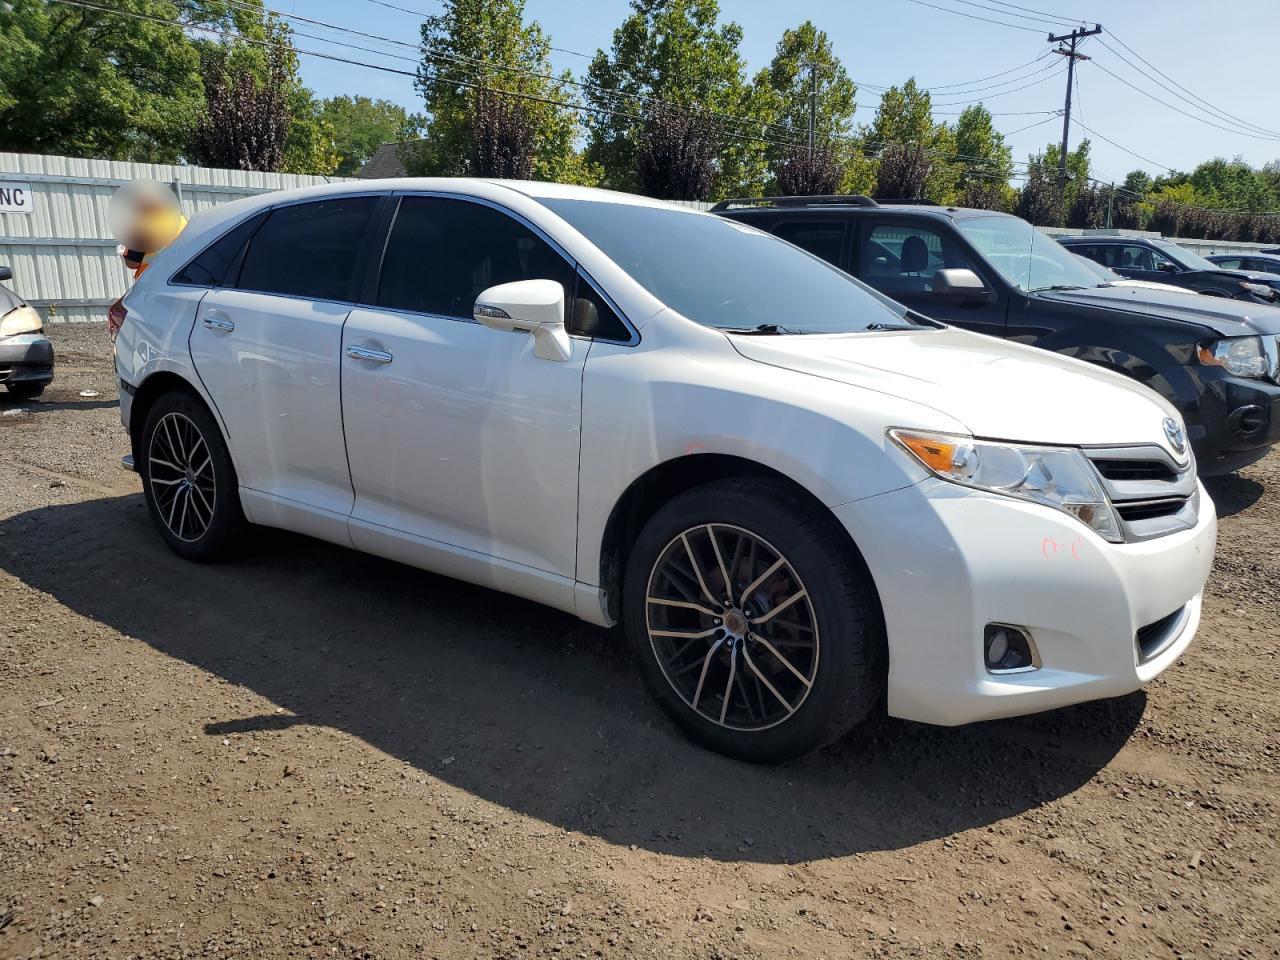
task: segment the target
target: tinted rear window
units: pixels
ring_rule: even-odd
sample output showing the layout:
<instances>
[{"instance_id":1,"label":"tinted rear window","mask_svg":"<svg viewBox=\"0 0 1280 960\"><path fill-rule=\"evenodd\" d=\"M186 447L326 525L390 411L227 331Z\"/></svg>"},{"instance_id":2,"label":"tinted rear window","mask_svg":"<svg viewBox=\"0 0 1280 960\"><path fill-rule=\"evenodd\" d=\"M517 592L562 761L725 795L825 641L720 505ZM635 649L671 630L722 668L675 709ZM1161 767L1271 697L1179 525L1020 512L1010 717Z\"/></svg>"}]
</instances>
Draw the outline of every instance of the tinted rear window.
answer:
<instances>
[{"instance_id":1,"label":"tinted rear window","mask_svg":"<svg viewBox=\"0 0 1280 960\"><path fill-rule=\"evenodd\" d=\"M260 213L236 226L216 240L174 276L174 282L202 286L215 286L235 283L234 273L238 272L240 255L245 245L266 218L266 213Z\"/></svg>"},{"instance_id":2,"label":"tinted rear window","mask_svg":"<svg viewBox=\"0 0 1280 960\"><path fill-rule=\"evenodd\" d=\"M363 196L289 205L273 210L252 240L236 286L242 289L318 299L351 300L352 278L365 229L379 197Z\"/></svg>"}]
</instances>

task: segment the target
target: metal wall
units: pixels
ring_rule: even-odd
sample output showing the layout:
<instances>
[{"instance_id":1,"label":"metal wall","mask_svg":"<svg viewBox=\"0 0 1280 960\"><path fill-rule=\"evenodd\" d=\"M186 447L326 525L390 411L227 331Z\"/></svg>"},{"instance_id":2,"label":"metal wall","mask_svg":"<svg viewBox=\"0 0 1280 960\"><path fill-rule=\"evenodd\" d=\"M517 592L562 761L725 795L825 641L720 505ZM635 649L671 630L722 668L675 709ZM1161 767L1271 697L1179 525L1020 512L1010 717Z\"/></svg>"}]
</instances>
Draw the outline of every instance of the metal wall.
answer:
<instances>
[{"instance_id":1,"label":"metal wall","mask_svg":"<svg viewBox=\"0 0 1280 960\"><path fill-rule=\"evenodd\" d=\"M0 180L30 183L34 205L31 213L0 212L0 263L11 266L15 278L8 284L39 309L48 322L105 320L107 306L128 289L130 277L117 253L117 245L107 229L106 208L116 188L139 177L180 184L183 212L188 218L209 207L259 193L331 182L330 178L283 174L271 174L175 165L158 165L49 156L0 153Z\"/></svg>"}]
</instances>

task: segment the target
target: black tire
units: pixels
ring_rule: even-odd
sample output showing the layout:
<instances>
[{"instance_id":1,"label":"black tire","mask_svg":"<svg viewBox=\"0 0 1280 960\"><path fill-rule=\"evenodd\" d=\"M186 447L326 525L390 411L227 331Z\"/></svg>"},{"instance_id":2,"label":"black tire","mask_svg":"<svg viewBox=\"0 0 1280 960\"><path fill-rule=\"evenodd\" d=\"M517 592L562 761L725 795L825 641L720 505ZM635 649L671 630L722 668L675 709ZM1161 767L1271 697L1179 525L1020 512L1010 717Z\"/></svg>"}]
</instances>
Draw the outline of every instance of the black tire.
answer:
<instances>
[{"instance_id":1,"label":"black tire","mask_svg":"<svg viewBox=\"0 0 1280 960\"><path fill-rule=\"evenodd\" d=\"M865 564L830 515L778 481L743 479L712 482L680 494L658 510L641 531L629 556L623 585L623 625L647 684L665 711L694 739L716 751L752 763L771 763L804 755L843 736L882 702L886 678L884 629L878 598ZM749 608L753 602L744 594L730 606L760 620L706 619L706 613L677 610L678 615L692 618L674 641L650 636L651 622L667 628L671 603L652 604L649 593L695 595L701 606L707 593L728 592L731 600L745 578L740 572L769 566L769 554L753 568L757 554L739 558L735 539L747 534L783 561L783 589L808 598L793 603L794 618L812 621L813 649L798 654L788 675L773 658L778 649L761 650L756 632L782 627L779 615L770 629L763 626L767 607ZM696 581L683 572L683 591L669 572L681 549L687 562L690 549L708 560L701 565L711 569ZM742 635L723 638L728 647L711 650L723 628L704 641L683 639L703 625L736 624ZM660 645L682 646L694 645L686 661L664 656L671 667L665 669L658 655ZM702 691L713 670L724 692L718 700ZM788 707L785 680L800 699ZM688 689L694 672L701 676L691 698ZM735 688L735 654L743 669ZM771 663L776 688L764 682ZM782 711L780 720L769 721L769 710ZM735 586L722 590L726 572ZM667 669L686 678L669 680ZM734 729L731 709L740 715Z\"/></svg>"},{"instance_id":2,"label":"black tire","mask_svg":"<svg viewBox=\"0 0 1280 960\"><path fill-rule=\"evenodd\" d=\"M204 403L192 393L180 390L161 395L148 412L139 440L136 459L149 512L161 536L176 554L191 561L206 562L226 558L240 544L247 525L240 503L237 480L230 456L218 425Z\"/></svg>"},{"instance_id":3,"label":"black tire","mask_svg":"<svg viewBox=\"0 0 1280 960\"><path fill-rule=\"evenodd\" d=\"M19 399L26 400L37 398L42 395L47 385L46 383L40 382L19 381L7 385L8 390L11 395Z\"/></svg>"}]
</instances>

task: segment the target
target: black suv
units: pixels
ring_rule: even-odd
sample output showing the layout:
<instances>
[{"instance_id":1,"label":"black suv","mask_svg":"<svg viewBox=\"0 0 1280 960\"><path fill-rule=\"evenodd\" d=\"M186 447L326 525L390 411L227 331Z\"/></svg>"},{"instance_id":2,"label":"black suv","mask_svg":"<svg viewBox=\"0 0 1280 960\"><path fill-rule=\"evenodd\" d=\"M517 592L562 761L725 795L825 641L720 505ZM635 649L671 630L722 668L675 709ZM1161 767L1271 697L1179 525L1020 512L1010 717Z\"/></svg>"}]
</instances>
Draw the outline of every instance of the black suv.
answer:
<instances>
[{"instance_id":1,"label":"black suv","mask_svg":"<svg viewBox=\"0 0 1280 960\"><path fill-rule=\"evenodd\" d=\"M1101 264L1129 279L1161 282L1183 287L1198 293L1274 305L1279 295L1273 286L1280 278L1267 273L1241 269L1227 269L1166 239L1117 236L1063 236L1058 241L1070 250Z\"/></svg>"},{"instance_id":2,"label":"black suv","mask_svg":"<svg viewBox=\"0 0 1280 960\"><path fill-rule=\"evenodd\" d=\"M716 205L714 212L779 236L824 259L917 312L966 329L1038 346L1104 366L1147 384L1176 405L1184 415L1202 476L1230 472L1262 457L1280 438L1280 310L1223 299L1106 283L1052 238L1017 217L980 210L880 203L864 196L734 199ZM803 329L802 317L790 325Z\"/></svg>"}]
</instances>

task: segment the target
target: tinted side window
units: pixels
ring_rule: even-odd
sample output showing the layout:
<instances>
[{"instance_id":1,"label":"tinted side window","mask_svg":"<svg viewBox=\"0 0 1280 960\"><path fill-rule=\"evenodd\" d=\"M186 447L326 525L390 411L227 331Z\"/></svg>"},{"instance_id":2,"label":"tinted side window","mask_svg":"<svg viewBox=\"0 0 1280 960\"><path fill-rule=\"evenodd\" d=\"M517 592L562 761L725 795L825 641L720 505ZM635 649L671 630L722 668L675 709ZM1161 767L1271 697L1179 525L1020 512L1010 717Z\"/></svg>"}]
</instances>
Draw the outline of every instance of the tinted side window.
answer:
<instances>
[{"instance_id":1,"label":"tinted side window","mask_svg":"<svg viewBox=\"0 0 1280 960\"><path fill-rule=\"evenodd\" d=\"M173 282L201 286L217 286L235 283L235 273L239 267L240 256L246 244L266 218L266 213L261 213L240 224L216 240L174 276Z\"/></svg>"},{"instance_id":2,"label":"tinted side window","mask_svg":"<svg viewBox=\"0 0 1280 960\"><path fill-rule=\"evenodd\" d=\"M401 202L385 251L376 301L379 306L471 320L475 299L485 289L496 284L529 279L552 279L564 285L567 302L574 289L574 268L542 239L516 219L484 204L438 197L405 197Z\"/></svg>"},{"instance_id":3,"label":"tinted side window","mask_svg":"<svg viewBox=\"0 0 1280 960\"><path fill-rule=\"evenodd\" d=\"M1164 264L1172 265L1172 261L1157 251L1142 245L1126 244L1121 247L1120 262L1116 265L1121 269L1144 271L1152 271L1161 269Z\"/></svg>"},{"instance_id":4,"label":"tinted side window","mask_svg":"<svg viewBox=\"0 0 1280 960\"><path fill-rule=\"evenodd\" d=\"M772 230L775 235L794 244L836 266L842 266L842 247L845 231L844 223L835 221L810 220L806 221L785 221L776 225Z\"/></svg>"},{"instance_id":5,"label":"tinted side window","mask_svg":"<svg viewBox=\"0 0 1280 960\"><path fill-rule=\"evenodd\" d=\"M379 198L368 196L336 199L290 205L273 210L251 242L237 285L241 289L320 299L346 300L351 298L352 279L365 228Z\"/></svg>"},{"instance_id":6,"label":"tinted side window","mask_svg":"<svg viewBox=\"0 0 1280 960\"><path fill-rule=\"evenodd\" d=\"M627 341L631 340L631 332L605 299L583 275L579 274L576 295L573 302L568 327L569 332L604 340Z\"/></svg>"},{"instance_id":7,"label":"tinted side window","mask_svg":"<svg viewBox=\"0 0 1280 960\"><path fill-rule=\"evenodd\" d=\"M1240 269L1242 266L1242 258L1228 258L1220 259L1215 261L1216 265L1225 269Z\"/></svg>"},{"instance_id":8,"label":"tinted side window","mask_svg":"<svg viewBox=\"0 0 1280 960\"><path fill-rule=\"evenodd\" d=\"M972 261L950 237L924 225L879 224L863 235L860 278L888 295L932 292L932 277L938 270L946 268L967 268L982 276Z\"/></svg>"}]
</instances>

